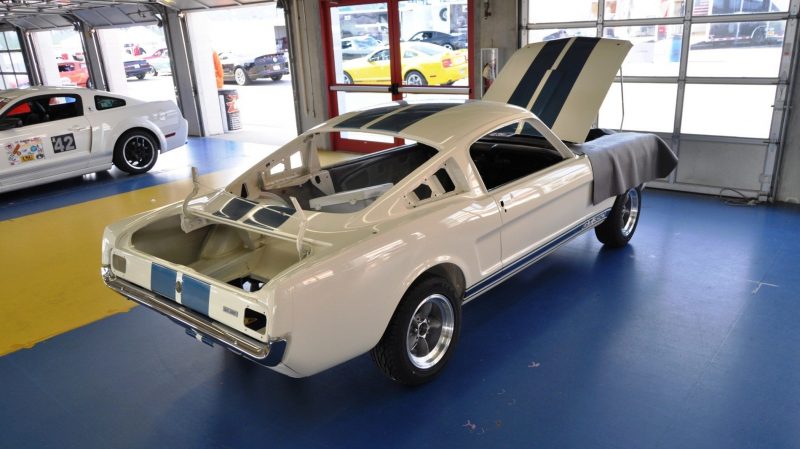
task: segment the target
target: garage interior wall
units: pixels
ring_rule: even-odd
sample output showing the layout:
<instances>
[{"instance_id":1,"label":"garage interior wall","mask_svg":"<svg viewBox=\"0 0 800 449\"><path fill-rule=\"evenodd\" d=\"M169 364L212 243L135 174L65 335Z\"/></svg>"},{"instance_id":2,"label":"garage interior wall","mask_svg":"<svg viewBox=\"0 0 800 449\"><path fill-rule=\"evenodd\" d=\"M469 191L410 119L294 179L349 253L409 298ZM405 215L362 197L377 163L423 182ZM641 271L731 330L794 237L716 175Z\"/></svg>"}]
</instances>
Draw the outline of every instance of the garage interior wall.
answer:
<instances>
[{"instance_id":1,"label":"garage interior wall","mask_svg":"<svg viewBox=\"0 0 800 449\"><path fill-rule=\"evenodd\" d=\"M48 86L61 86L61 80L57 65L52 62L56 60L56 53L53 45L51 33L46 31L44 32L33 32L30 34L32 43L37 60L37 65L40 71L41 83Z\"/></svg>"},{"instance_id":2,"label":"garage interior wall","mask_svg":"<svg viewBox=\"0 0 800 449\"><path fill-rule=\"evenodd\" d=\"M216 135L224 132L214 69L213 60L213 49L210 30L214 28L213 23L208 16L202 13L187 13L186 16L188 32L192 54L192 65L195 75L198 105L200 109L203 123L204 135Z\"/></svg>"},{"instance_id":3,"label":"garage interior wall","mask_svg":"<svg viewBox=\"0 0 800 449\"><path fill-rule=\"evenodd\" d=\"M800 104L800 91L797 87L800 80L800 71L797 66L798 43L800 43L800 33L796 37L792 79L792 87L788 106L788 115L785 135L783 136L782 157L777 185L777 200L796 204L800 202L800 111L797 110L796 105Z\"/></svg>"},{"instance_id":4,"label":"garage interior wall","mask_svg":"<svg viewBox=\"0 0 800 449\"><path fill-rule=\"evenodd\" d=\"M128 95L127 79L125 73L122 48L124 48L126 30L123 28L96 29L96 34L103 60L104 70L108 90L123 95Z\"/></svg>"},{"instance_id":5,"label":"garage interior wall","mask_svg":"<svg viewBox=\"0 0 800 449\"><path fill-rule=\"evenodd\" d=\"M658 133L671 144L681 160L677 170L667 179L650 184L662 188L709 194L741 195L762 200L773 199L776 192L775 173L786 109L796 32L798 1L717 2L710 0L667 0L659 2L571 0L574 8L552 9L546 0L522 0L522 15L527 24L522 30L522 41L538 41L578 35L625 38L634 42L634 47L626 60L623 92L621 72L607 97L599 116L599 127ZM788 142L783 142L784 149L792 145Z\"/></svg>"},{"instance_id":6,"label":"garage interior wall","mask_svg":"<svg viewBox=\"0 0 800 449\"><path fill-rule=\"evenodd\" d=\"M328 119L327 88L324 70L320 62L325 60L320 22L320 0L295 0L283 2L291 58L290 59L293 89L295 93L295 107L297 118L297 129L301 133L323 122Z\"/></svg>"},{"instance_id":7,"label":"garage interior wall","mask_svg":"<svg viewBox=\"0 0 800 449\"><path fill-rule=\"evenodd\" d=\"M480 49L491 48L498 48L498 60L497 71L501 70L509 58L520 46L519 34L520 24L519 6L517 1L495 1L490 3L478 2L472 6L475 42L469 43L476 49L475 57L480 58ZM474 64L472 76L477 80L481 79L482 63Z\"/></svg>"}]
</instances>

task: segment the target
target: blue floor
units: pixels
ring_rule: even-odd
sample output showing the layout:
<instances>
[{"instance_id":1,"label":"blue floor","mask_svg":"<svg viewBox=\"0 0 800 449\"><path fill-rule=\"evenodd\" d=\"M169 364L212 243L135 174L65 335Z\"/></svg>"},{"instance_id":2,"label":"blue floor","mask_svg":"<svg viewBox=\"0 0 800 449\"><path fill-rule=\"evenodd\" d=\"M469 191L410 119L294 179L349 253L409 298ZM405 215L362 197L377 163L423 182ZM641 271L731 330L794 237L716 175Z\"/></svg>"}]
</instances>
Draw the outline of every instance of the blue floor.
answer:
<instances>
[{"instance_id":1,"label":"blue floor","mask_svg":"<svg viewBox=\"0 0 800 449\"><path fill-rule=\"evenodd\" d=\"M166 319L140 307L0 358L0 448L325 448L344 447L443 448L800 448L800 217L800 208L772 206L730 207L714 198L647 190L642 218L632 244L622 250L603 250L590 232L464 308L462 338L450 365L436 381L418 388L403 388L384 379L366 355L315 376L298 380L284 377L221 350L198 343Z\"/></svg>"}]
</instances>

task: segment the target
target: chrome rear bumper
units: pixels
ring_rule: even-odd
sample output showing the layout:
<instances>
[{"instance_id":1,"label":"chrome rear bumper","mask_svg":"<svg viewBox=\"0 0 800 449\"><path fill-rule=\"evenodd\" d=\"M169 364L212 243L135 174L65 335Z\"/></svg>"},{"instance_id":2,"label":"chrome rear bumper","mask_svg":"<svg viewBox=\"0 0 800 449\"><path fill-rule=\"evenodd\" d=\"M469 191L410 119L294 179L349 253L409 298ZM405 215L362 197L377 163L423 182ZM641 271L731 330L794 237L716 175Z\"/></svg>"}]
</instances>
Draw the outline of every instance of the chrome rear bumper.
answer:
<instances>
[{"instance_id":1,"label":"chrome rear bumper","mask_svg":"<svg viewBox=\"0 0 800 449\"><path fill-rule=\"evenodd\" d=\"M286 340L276 340L266 343L255 340L219 323L210 320L188 309L173 301L127 281L118 278L106 267L102 267L101 272L105 284L118 293L169 318L186 329L192 334L207 338L231 351L244 356L264 366L272 367L281 363L287 344Z\"/></svg>"}]
</instances>

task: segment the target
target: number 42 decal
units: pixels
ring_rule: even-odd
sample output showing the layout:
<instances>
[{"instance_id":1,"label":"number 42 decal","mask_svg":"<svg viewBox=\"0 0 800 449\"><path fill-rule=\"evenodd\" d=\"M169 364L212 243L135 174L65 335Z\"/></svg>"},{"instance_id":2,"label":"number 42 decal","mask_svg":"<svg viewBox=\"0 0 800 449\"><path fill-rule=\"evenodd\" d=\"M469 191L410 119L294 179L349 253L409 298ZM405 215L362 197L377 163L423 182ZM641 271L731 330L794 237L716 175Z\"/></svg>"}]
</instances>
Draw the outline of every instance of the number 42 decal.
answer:
<instances>
[{"instance_id":1,"label":"number 42 decal","mask_svg":"<svg viewBox=\"0 0 800 449\"><path fill-rule=\"evenodd\" d=\"M72 133L50 137L53 147L54 153L60 153L77 149L76 148L74 136Z\"/></svg>"}]
</instances>

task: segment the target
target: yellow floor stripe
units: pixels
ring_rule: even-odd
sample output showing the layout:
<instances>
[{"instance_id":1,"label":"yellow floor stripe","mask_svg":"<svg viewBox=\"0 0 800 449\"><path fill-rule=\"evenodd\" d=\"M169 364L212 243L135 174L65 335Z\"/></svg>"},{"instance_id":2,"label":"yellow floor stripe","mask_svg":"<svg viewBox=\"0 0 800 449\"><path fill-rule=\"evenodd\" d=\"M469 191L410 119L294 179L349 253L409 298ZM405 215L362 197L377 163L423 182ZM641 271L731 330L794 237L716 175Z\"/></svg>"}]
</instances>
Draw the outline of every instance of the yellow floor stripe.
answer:
<instances>
[{"instance_id":1,"label":"yellow floor stripe","mask_svg":"<svg viewBox=\"0 0 800 449\"><path fill-rule=\"evenodd\" d=\"M134 214L183 199L191 191L192 183L187 179L49 211L0 222L0 322L0 356L34 345L46 339L114 314L129 311L135 304L108 290L100 278L100 246L103 229L108 224ZM202 176L200 180L204 186L223 186L243 171L239 168ZM322 166L354 156L340 153L321 154Z\"/></svg>"},{"instance_id":2,"label":"yellow floor stripe","mask_svg":"<svg viewBox=\"0 0 800 449\"><path fill-rule=\"evenodd\" d=\"M109 290L103 283L99 275L101 238L104 227L110 223L128 216L182 199L191 191L191 180L184 180L143 189L6 221L0 222L0 248L4 249L0 262L0 285L2 289L0 307L0 355L31 347L38 342L113 314L130 310L134 304ZM213 173L200 178L204 185L224 185L239 173L242 169Z\"/></svg>"}]
</instances>

